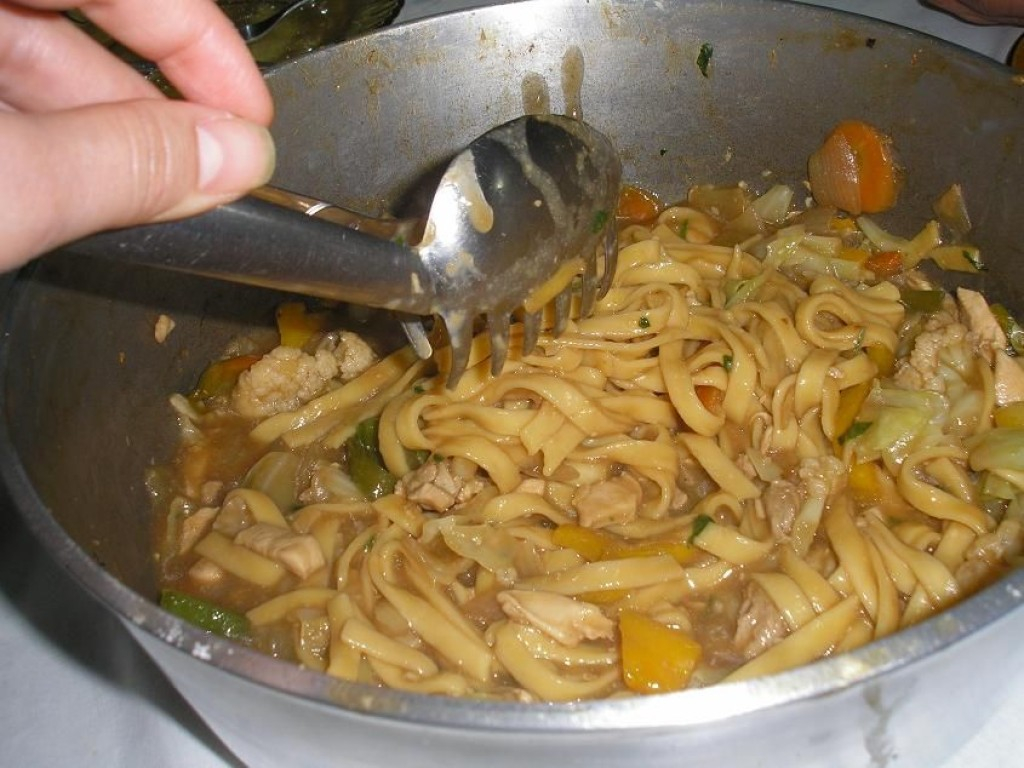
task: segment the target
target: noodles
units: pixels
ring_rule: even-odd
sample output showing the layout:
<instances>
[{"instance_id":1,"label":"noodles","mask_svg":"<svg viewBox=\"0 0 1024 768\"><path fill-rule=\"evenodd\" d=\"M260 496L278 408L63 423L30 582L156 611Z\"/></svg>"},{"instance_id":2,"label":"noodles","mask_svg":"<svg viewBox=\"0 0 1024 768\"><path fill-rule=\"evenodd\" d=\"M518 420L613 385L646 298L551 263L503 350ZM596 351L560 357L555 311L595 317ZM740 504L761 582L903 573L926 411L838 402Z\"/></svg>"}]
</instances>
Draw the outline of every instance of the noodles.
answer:
<instances>
[{"instance_id":1,"label":"noodles","mask_svg":"<svg viewBox=\"0 0 1024 768\"><path fill-rule=\"evenodd\" d=\"M516 325L503 374L490 377L486 336L475 339L468 372L454 389L406 349L393 353L300 405L252 423L232 413L228 400L194 400L187 475L234 440L292 457L287 471L189 477L176 501L193 533L162 554L165 585L248 615L249 643L341 678L435 694L559 701L683 687L768 674L849 649L917 622L970 593L1015 565L1024 544L1024 419L1005 409L1024 400L1024 370L1009 356L985 299L957 303L913 271L878 280L871 267L879 251L851 218L792 213L778 232L752 232L740 246L716 242L727 226L710 211L682 204L621 230L618 273L591 317L572 322L559 338L542 336L534 353L519 355ZM638 627L624 671L620 618ZM645 680L648 655L661 654L669 675ZM927 294L929 310L914 309L913 293ZM303 349L323 349L324 340L313 335ZM255 370L245 386L260 388Z\"/></svg>"}]
</instances>

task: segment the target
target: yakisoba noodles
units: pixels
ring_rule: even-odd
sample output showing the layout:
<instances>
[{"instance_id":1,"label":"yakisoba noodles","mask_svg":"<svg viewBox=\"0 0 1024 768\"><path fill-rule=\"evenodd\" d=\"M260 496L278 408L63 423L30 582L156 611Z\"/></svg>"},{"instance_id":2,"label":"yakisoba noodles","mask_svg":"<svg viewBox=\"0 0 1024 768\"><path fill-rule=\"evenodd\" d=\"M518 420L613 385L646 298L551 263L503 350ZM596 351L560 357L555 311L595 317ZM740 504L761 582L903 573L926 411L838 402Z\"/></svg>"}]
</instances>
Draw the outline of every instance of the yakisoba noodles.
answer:
<instances>
[{"instance_id":1,"label":"yakisoba noodles","mask_svg":"<svg viewBox=\"0 0 1024 768\"><path fill-rule=\"evenodd\" d=\"M614 286L593 313L524 357L513 350L501 376L490 377L486 337L476 339L470 369L455 389L407 348L378 359L352 334L324 331L321 316L290 305L282 309L282 344L269 353L244 341L211 367L193 398L174 397L185 431L173 498L160 548L165 605L200 623L329 675L407 690L449 695L561 701L686 688L768 674L863 645L930 616L1007 571L1022 551L1024 373L1013 357L1013 321L974 292L940 293L910 267L926 256L964 270L978 266L973 248L942 246L936 222L909 241L823 206L797 213L784 186L756 198L744 188L695 191L651 220L622 226Z\"/></svg>"}]
</instances>

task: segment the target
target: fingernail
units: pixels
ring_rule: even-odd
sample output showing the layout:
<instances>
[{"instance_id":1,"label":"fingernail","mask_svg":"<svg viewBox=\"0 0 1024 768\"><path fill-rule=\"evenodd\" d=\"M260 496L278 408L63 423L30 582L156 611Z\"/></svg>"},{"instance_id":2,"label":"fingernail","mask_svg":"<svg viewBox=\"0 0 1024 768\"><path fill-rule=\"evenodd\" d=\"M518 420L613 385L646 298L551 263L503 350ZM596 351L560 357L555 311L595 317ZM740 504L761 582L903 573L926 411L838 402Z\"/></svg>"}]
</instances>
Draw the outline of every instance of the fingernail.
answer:
<instances>
[{"instance_id":1,"label":"fingernail","mask_svg":"<svg viewBox=\"0 0 1024 768\"><path fill-rule=\"evenodd\" d=\"M229 115L205 120L196 126L199 165L198 172L199 189L204 193L213 195L241 193L267 182L273 174L275 162L275 150L272 138L267 128Z\"/></svg>"}]
</instances>

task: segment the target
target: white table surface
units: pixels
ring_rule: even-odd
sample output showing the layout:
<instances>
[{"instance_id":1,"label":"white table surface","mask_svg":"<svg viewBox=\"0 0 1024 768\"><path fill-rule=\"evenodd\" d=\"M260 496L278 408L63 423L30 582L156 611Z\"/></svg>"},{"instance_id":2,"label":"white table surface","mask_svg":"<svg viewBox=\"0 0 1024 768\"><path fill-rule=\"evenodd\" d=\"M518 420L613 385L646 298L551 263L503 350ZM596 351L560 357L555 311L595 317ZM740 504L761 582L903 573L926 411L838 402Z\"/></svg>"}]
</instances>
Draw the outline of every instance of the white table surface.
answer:
<instances>
[{"instance_id":1,"label":"white table surface","mask_svg":"<svg viewBox=\"0 0 1024 768\"><path fill-rule=\"evenodd\" d=\"M71 766L113 768L222 768L240 765L193 712L113 617L84 595L48 558L27 532L8 505L0 500L0 766L38 767ZM1003 61L1021 28L973 27L921 6L916 0L820 0L814 4L850 10L913 27ZM938 768L1017 768L1024 765L1024 741L1020 737L1020 718L1024 713L1024 676L1019 676L1006 701L996 707L988 723L957 753ZM487 4L482 0L407 0L398 22L449 10Z\"/></svg>"}]
</instances>

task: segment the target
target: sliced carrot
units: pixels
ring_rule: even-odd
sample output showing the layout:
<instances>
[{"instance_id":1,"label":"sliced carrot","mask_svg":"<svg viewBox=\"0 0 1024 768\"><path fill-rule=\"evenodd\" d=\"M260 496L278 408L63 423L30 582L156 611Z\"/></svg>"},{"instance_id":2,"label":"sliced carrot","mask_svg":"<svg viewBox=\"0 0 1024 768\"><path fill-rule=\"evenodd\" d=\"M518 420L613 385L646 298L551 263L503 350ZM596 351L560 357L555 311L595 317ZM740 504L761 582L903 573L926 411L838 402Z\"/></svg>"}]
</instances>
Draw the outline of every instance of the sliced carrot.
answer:
<instances>
[{"instance_id":1,"label":"sliced carrot","mask_svg":"<svg viewBox=\"0 0 1024 768\"><path fill-rule=\"evenodd\" d=\"M875 277L879 279L888 279L902 272L904 267L901 253L898 251L881 251L873 254L864 262L863 266L867 269L874 273Z\"/></svg>"},{"instance_id":2,"label":"sliced carrot","mask_svg":"<svg viewBox=\"0 0 1024 768\"><path fill-rule=\"evenodd\" d=\"M858 171L861 208L864 213L876 213L889 209L895 204L897 187L897 172L890 140L875 128L867 123L857 120L847 120L838 124L833 132L846 140L855 157Z\"/></svg>"},{"instance_id":3,"label":"sliced carrot","mask_svg":"<svg viewBox=\"0 0 1024 768\"><path fill-rule=\"evenodd\" d=\"M659 201L653 194L639 187L632 185L625 185L621 188L616 216L620 223L634 224L647 222L656 218L661 208Z\"/></svg>"}]
</instances>

